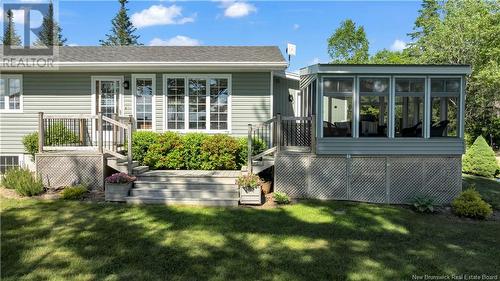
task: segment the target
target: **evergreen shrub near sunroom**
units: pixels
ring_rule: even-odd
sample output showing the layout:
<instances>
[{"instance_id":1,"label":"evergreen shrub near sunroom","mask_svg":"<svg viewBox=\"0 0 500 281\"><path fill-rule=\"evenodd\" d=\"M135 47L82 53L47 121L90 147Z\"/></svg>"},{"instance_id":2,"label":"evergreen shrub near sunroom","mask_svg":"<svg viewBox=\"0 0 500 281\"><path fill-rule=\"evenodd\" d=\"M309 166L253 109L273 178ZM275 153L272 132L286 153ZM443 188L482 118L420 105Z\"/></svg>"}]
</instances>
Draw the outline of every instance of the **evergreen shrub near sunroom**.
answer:
<instances>
[{"instance_id":1,"label":"evergreen shrub near sunroom","mask_svg":"<svg viewBox=\"0 0 500 281\"><path fill-rule=\"evenodd\" d=\"M219 134L211 135L204 133L190 133L183 135L176 132L154 133L156 132L135 132L132 138L133 158L144 165L148 166L152 169L217 170L237 170L247 163L248 145L247 138L243 137L239 138L224 134ZM253 154L255 155L265 150L266 146L262 140L253 141Z\"/></svg>"},{"instance_id":2,"label":"evergreen shrub near sunroom","mask_svg":"<svg viewBox=\"0 0 500 281\"><path fill-rule=\"evenodd\" d=\"M458 197L453 200L452 204L452 209L455 214L462 217L466 217L478 219L484 219L492 215L492 209L491 205L486 202L482 199L480 194L476 191L474 187L471 187L461 193Z\"/></svg>"},{"instance_id":3,"label":"evergreen shrub near sunroom","mask_svg":"<svg viewBox=\"0 0 500 281\"><path fill-rule=\"evenodd\" d=\"M496 160L495 154L493 150L487 143L485 139L480 135L474 142L472 146L468 148L466 153L463 158L462 167L464 173L476 175L490 178L495 176L495 174L498 168L498 164Z\"/></svg>"}]
</instances>

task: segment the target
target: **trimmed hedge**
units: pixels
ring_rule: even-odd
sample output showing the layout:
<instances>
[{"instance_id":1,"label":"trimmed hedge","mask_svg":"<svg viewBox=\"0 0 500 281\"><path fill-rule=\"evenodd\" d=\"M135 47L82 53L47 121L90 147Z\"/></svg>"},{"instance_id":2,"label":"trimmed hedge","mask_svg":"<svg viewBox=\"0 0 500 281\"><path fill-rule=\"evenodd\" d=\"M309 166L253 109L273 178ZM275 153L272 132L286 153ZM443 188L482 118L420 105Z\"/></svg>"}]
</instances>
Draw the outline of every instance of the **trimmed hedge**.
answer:
<instances>
[{"instance_id":1,"label":"trimmed hedge","mask_svg":"<svg viewBox=\"0 0 500 281\"><path fill-rule=\"evenodd\" d=\"M246 137L238 138L224 134L211 135L203 133L190 133L183 135L176 132L154 133L156 132L138 132L133 135L132 146L134 160L136 160L152 169L219 170L237 170L246 165L248 150ZM266 149L265 143L259 140L254 142L253 147L254 154L260 153Z\"/></svg>"},{"instance_id":2,"label":"trimmed hedge","mask_svg":"<svg viewBox=\"0 0 500 281\"><path fill-rule=\"evenodd\" d=\"M487 143L485 139L480 135L474 142L472 146L468 149L463 159L463 164L462 168L464 173L476 175L490 178L494 177L498 167L494 151Z\"/></svg>"}]
</instances>

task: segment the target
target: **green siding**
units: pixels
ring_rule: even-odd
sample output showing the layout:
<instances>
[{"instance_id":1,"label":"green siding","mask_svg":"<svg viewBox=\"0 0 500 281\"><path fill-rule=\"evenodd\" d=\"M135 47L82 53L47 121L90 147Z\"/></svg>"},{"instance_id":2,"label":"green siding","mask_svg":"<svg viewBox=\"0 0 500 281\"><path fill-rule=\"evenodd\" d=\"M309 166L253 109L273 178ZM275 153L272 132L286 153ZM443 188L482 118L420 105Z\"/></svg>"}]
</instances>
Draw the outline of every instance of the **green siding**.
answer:
<instances>
[{"instance_id":1,"label":"green siding","mask_svg":"<svg viewBox=\"0 0 500 281\"><path fill-rule=\"evenodd\" d=\"M273 106L273 110L274 114L280 113L283 116L295 116L294 102L297 98L297 92L299 89L299 80L288 79L280 77L275 76L273 83L273 93L274 97ZM294 100L292 103L289 99L289 95L293 96Z\"/></svg>"},{"instance_id":2,"label":"green siding","mask_svg":"<svg viewBox=\"0 0 500 281\"><path fill-rule=\"evenodd\" d=\"M37 130L37 124L38 112L42 111L48 114L91 114L91 76L123 76L126 81L131 81L131 73L23 73L23 113L0 113L0 154L23 154L22 137L27 134ZM259 123L271 118L270 85L270 72L249 73L239 72L232 74L232 133L236 135L246 135L248 123ZM156 73L156 131L163 131L163 73ZM132 98L130 90L124 90L124 115L132 115Z\"/></svg>"}]
</instances>

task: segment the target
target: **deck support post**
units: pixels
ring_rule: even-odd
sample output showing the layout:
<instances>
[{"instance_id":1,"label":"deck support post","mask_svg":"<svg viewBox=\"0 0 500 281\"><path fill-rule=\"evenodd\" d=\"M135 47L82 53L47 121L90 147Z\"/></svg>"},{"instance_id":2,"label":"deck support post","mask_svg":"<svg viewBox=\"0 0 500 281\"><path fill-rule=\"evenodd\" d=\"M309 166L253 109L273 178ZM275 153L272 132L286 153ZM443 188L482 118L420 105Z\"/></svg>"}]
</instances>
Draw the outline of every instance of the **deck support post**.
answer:
<instances>
[{"instance_id":1,"label":"deck support post","mask_svg":"<svg viewBox=\"0 0 500 281\"><path fill-rule=\"evenodd\" d=\"M44 134L45 136L44 127L44 120L43 116L44 114L43 112L39 112L38 129L38 152L41 153L43 152L44 146Z\"/></svg>"},{"instance_id":2,"label":"deck support post","mask_svg":"<svg viewBox=\"0 0 500 281\"><path fill-rule=\"evenodd\" d=\"M247 164L247 169L248 173L252 174L252 165L253 159L252 161L253 153L252 149L253 147L253 139L252 137L253 133L253 129L252 124L248 124L248 139L247 143L248 147Z\"/></svg>"},{"instance_id":3,"label":"deck support post","mask_svg":"<svg viewBox=\"0 0 500 281\"><path fill-rule=\"evenodd\" d=\"M103 135L104 137L103 130L102 126L103 128L102 112L99 112L98 115L97 125L98 135L98 151L101 153L103 153Z\"/></svg>"},{"instance_id":4,"label":"deck support post","mask_svg":"<svg viewBox=\"0 0 500 281\"><path fill-rule=\"evenodd\" d=\"M85 133L84 123L85 119L81 118L83 119L79 119L79 141L81 146L83 146L84 145L85 137L84 135Z\"/></svg>"},{"instance_id":5,"label":"deck support post","mask_svg":"<svg viewBox=\"0 0 500 281\"><path fill-rule=\"evenodd\" d=\"M282 130L282 121L281 114L278 113L276 116L276 150L278 154L280 151L281 146Z\"/></svg>"},{"instance_id":6,"label":"deck support post","mask_svg":"<svg viewBox=\"0 0 500 281\"><path fill-rule=\"evenodd\" d=\"M316 154L316 115L312 115L311 118L311 130L310 128L311 136L311 152L312 154Z\"/></svg>"},{"instance_id":7,"label":"deck support post","mask_svg":"<svg viewBox=\"0 0 500 281\"><path fill-rule=\"evenodd\" d=\"M133 160L132 155L132 137L133 123L133 119L131 115L129 117L127 128L127 154L128 170L128 174L131 175L132 175L133 170L132 165Z\"/></svg>"}]
</instances>

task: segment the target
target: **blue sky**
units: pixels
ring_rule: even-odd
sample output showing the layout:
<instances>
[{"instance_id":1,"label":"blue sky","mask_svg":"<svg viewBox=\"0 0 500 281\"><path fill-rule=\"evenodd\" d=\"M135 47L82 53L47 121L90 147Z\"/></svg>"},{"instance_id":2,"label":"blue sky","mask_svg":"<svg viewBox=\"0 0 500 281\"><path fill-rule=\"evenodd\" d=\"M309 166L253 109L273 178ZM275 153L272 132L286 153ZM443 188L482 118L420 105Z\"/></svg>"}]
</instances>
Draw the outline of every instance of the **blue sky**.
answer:
<instances>
[{"instance_id":1,"label":"blue sky","mask_svg":"<svg viewBox=\"0 0 500 281\"><path fill-rule=\"evenodd\" d=\"M327 46L326 41L341 21L350 18L360 25L364 26L369 40L371 54L383 48L401 49L409 40L406 34L411 31L420 5L419 1L256 1L231 0L216 1L131 1L128 5L130 15L138 28L137 34L141 36L140 41L146 45L277 45L285 52L286 42L297 44L297 56L292 58L290 70L295 70L310 64L320 62L328 62ZM69 44L82 45L97 45L111 27L111 22L119 7L118 1L60 1L55 3L59 12L58 18Z\"/></svg>"}]
</instances>

